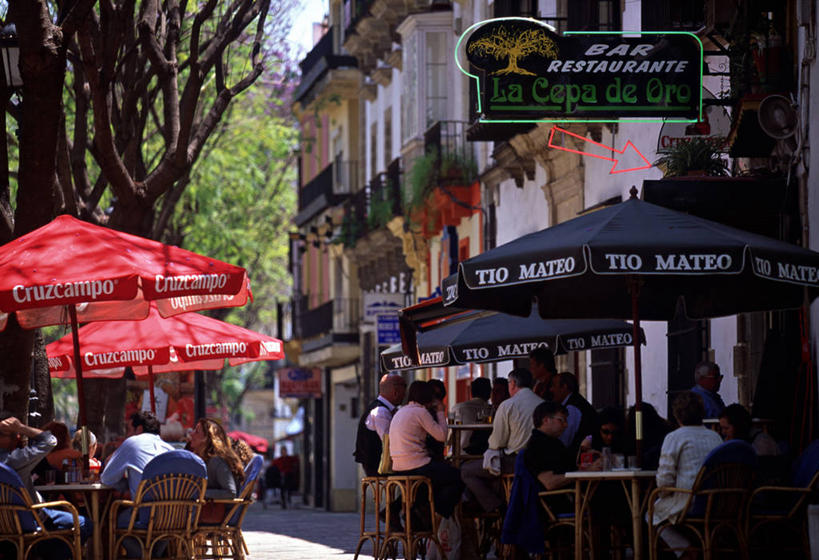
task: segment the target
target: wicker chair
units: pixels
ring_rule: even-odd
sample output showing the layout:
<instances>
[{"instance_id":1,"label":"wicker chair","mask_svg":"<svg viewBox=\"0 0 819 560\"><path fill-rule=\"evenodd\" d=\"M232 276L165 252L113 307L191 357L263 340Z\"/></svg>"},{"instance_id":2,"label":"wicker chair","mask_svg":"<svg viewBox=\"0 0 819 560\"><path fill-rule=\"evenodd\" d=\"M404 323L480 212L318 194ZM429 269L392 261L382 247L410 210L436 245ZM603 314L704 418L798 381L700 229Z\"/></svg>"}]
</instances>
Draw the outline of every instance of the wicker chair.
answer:
<instances>
[{"instance_id":1,"label":"wicker chair","mask_svg":"<svg viewBox=\"0 0 819 560\"><path fill-rule=\"evenodd\" d=\"M224 505L224 515L222 521L218 524L200 524L195 536L195 556L197 560L222 558L243 559L249 552L242 533L242 524L248 508L253 502L253 490L258 479L261 475L264 463L263 457L256 454L245 467L245 479L237 497L233 499L207 499L207 503Z\"/></svg>"},{"instance_id":2,"label":"wicker chair","mask_svg":"<svg viewBox=\"0 0 819 560\"><path fill-rule=\"evenodd\" d=\"M660 495L673 494L683 494L687 497L682 516L674 524L667 520L656 526L649 522L649 546L651 559L656 560L661 533L668 528L682 529L694 536L697 542L694 548L702 550L704 560L710 560L718 549L714 542L718 534L730 533L735 537L741 557L748 556L747 541L743 519L757 464L757 457L752 447L744 441L731 440L717 447L709 453L695 480L692 489L665 487L655 489L649 497L648 520L653 519L655 502ZM728 552L738 550L734 545L719 551Z\"/></svg>"},{"instance_id":3,"label":"wicker chair","mask_svg":"<svg viewBox=\"0 0 819 560\"><path fill-rule=\"evenodd\" d=\"M168 558L188 559L193 557L192 541L197 529L207 481L206 465L197 455L185 450L175 450L160 454L146 465L136 496L133 500L117 500L111 505L109 529L109 559L118 558L126 539L134 539L140 546L144 560L154 557L164 545L156 546L163 542L168 544Z\"/></svg>"},{"instance_id":4,"label":"wicker chair","mask_svg":"<svg viewBox=\"0 0 819 560\"><path fill-rule=\"evenodd\" d=\"M437 524L432 486L430 479L426 476L410 475L393 475L387 477L385 484L387 519L392 518L391 509L397 495L400 495L405 522L404 530L400 532L394 532L388 522L383 538L380 549L375 556L377 560L385 560L390 557L395 558L399 545L403 546L405 558L414 560L419 553L423 553L424 557L432 546L436 546L441 557L446 557L437 535ZM422 492L426 492L429 506L428 513L432 526L428 528L416 528L412 526L412 507Z\"/></svg>"},{"instance_id":5,"label":"wicker chair","mask_svg":"<svg viewBox=\"0 0 819 560\"><path fill-rule=\"evenodd\" d=\"M554 511L550 504L550 499L565 497L566 503L571 503L575 496L575 488L564 488L556 490L538 492L541 506L546 514L547 520L544 530L544 536L547 546L546 556L552 558L565 556L571 558L573 554L575 525L577 521L573 511L561 513ZM593 542L589 517L585 515L584 541L588 543L589 558L594 558ZM564 545L567 541L569 545Z\"/></svg>"},{"instance_id":6,"label":"wicker chair","mask_svg":"<svg viewBox=\"0 0 819 560\"><path fill-rule=\"evenodd\" d=\"M783 552L792 551L796 557L806 558L810 556L810 549L807 522L807 506L811 499L819 497L819 440L814 440L803 453L797 463L792 486L762 486L754 490L748 502L745 531L752 551L761 550L766 557L781 556ZM787 545L796 544L795 549Z\"/></svg>"},{"instance_id":7,"label":"wicker chair","mask_svg":"<svg viewBox=\"0 0 819 560\"><path fill-rule=\"evenodd\" d=\"M82 559L81 550L79 516L75 507L67 501L54 501L42 503L34 503L16 472L4 464L0 463L0 541L12 542L16 547L18 560L27 558L33 547L41 542L53 539L61 541L71 550L72 558L78 560ZM44 523L42 510L46 508L60 509L71 513L73 520L73 527L66 529L48 529Z\"/></svg>"}]
</instances>

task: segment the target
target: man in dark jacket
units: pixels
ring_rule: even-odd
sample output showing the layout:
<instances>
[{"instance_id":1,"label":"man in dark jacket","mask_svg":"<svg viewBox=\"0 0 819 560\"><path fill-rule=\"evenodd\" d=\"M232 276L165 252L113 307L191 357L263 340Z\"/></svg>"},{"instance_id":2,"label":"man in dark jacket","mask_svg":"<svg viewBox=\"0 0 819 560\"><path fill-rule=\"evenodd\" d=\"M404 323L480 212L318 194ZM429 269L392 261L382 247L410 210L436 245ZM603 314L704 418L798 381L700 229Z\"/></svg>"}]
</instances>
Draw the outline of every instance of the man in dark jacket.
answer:
<instances>
[{"instance_id":1,"label":"man in dark jacket","mask_svg":"<svg viewBox=\"0 0 819 560\"><path fill-rule=\"evenodd\" d=\"M388 432L390 423L396 408L404 399L407 387L406 382L400 374L387 374L382 377L379 386L379 396L368 405L359 421L354 454L356 462L361 463L367 476L377 476L382 448L382 441L384 434Z\"/></svg>"},{"instance_id":2,"label":"man in dark jacket","mask_svg":"<svg viewBox=\"0 0 819 560\"><path fill-rule=\"evenodd\" d=\"M577 378L569 372L561 372L552 379L551 391L554 402L560 403L568 409L568 426L560 437L561 441L566 445L572 457L576 456L583 438L594 433L598 425L597 413L593 406L579 393Z\"/></svg>"}]
</instances>

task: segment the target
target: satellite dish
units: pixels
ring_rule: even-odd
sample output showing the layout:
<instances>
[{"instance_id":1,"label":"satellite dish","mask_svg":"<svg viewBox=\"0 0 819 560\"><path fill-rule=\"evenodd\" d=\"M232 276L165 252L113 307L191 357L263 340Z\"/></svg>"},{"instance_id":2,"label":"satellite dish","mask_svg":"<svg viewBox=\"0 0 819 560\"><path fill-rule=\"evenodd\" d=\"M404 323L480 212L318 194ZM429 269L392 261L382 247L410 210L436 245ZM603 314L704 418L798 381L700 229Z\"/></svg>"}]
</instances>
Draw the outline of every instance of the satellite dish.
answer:
<instances>
[{"instance_id":1,"label":"satellite dish","mask_svg":"<svg viewBox=\"0 0 819 560\"><path fill-rule=\"evenodd\" d=\"M761 101L758 111L758 118L760 126L765 133L771 137L778 140L783 140L791 137L796 133L797 125L797 114L791 102L785 97L781 95L770 95Z\"/></svg>"}]
</instances>

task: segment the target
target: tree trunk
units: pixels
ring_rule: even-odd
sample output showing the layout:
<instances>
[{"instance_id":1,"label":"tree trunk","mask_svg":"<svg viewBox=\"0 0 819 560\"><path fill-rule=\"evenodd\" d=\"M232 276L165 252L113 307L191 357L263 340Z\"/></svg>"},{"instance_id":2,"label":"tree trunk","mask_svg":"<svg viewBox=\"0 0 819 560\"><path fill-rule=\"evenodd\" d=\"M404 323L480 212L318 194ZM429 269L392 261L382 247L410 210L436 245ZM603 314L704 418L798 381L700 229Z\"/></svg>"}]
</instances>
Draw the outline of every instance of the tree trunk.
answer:
<instances>
[{"instance_id":1,"label":"tree trunk","mask_svg":"<svg viewBox=\"0 0 819 560\"><path fill-rule=\"evenodd\" d=\"M54 217L54 201L56 197L56 151L58 126L62 113L62 96L66 61L60 29L51 24L47 6L43 3L17 0L9 3L9 21L16 23L20 44L20 69L24 84L22 90L23 103L20 124L19 170L14 231L15 238L46 224ZM3 387L3 408L12 412L22 421L27 422L28 402L34 332L21 329L14 318L10 315L8 327L0 335L0 353L3 357L0 370Z\"/></svg>"},{"instance_id":2,"label":"tree trunk","mask_svg":"<svg viewBox=\"0 0 819 560\"><path fill-rule=\"evenodd\" d=\"M37 398L29 412L30 416L30 424L39 428L54 419L54 406L53 395L44 338L40 329L34 331L33 360L33 378L34 388Z\"/></svg>"},{"instance_id":3,"label":"tree trunk","mask_svg":"<svg viewBox=\"0 0 819 560\"><path fill-rule=\"evenodd\" d=\"M34 337L34 331L25 330L18 326L15 315L10 314L6 328L0 335L0 356L4 356L0 363L0 410L9 412L22 421L26 423L28 416L29 382L30 378L31 356Z\"/></svg>"}]
</instances>

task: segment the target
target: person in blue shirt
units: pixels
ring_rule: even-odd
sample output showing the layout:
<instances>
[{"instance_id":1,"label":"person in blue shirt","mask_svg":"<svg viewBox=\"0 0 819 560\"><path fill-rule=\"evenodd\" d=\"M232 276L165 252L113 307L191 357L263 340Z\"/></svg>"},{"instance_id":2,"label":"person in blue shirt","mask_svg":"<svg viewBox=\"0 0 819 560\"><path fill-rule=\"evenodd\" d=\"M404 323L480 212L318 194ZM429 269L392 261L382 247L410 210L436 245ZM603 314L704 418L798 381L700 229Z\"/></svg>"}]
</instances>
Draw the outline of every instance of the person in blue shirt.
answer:
<instances>
[{"instance_id":1,"label":"person in blue shirt","mask_svg":"<svg viewBox=\"0 0 819 560\"><path fill-rule=\"evenodd\" d=\"M695 386L690 390L702 398L705 408L705 419L718 419L726 405L718 393L723 376L718 365L709 361L702 361L695 368L694 372Z\"/></svg>"},{"instance_id":2,"label":"person in blue shirt","mask_svg":"<svg viewBox=\"0 0 819 560\"><path fill-rule=\"evenodd\" d=\"M26 425L7 411L0 411L0 461L16 472L21 479L33 501L40 502L39 495L34 491L30 474L34 468L57 444L57 438L49 431L45 431ZM45 507L45 525L50 529L64 529L73 527L73 517L69 512ZM64 542L54 539L45 542L38 546L35 553L45 558L67 558L71 554ZM81 538L84 543L92 532L92 523L84 516L80 515L79 520ZM27 438L27 445L19 446L21 436ZM1 547L0 554L4 554Z\"/></svg>"},{"instance_id":3,"label":"person in blue shirt","mask_svg":"<svg viewBox=\"0 0 819 560\"><path fill-rule=\"evenodd\" d=\"M135 497L142 478L142 471L149 461L160 454L175 448L160 438L160 424L155 415L148 411L141 411L132 415L131 419L132 435L124 440L107 461L99 479L102 483L113 487L122 492L129 491L131 497Z\"/></svg>"},{"instance_id":4,"label":"person in blue shirt","mask_svg":"<svg viewBox=\"0 0 819 560\"><path fill-rule=\"evenodd\" d=\"M160 424L155 415L148 411L139 411L131 416L131 433L108 459L100 476L100 481L104 484L112 486L121 492L130 492L131 498L135 498L141 481L144 468L157 455L175 448L160 438ZM143 554L141 548L134 538L125 538L122 544L126 551L128 558L139 557ZM117 517L117 526L127 526L131 513L130 508L122 508ZM158 554L164 551L164 544L159 544L153 551Z\"/></svg>"}]
</instances>

